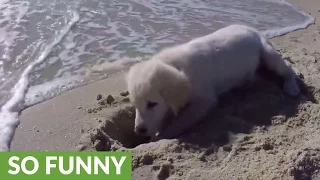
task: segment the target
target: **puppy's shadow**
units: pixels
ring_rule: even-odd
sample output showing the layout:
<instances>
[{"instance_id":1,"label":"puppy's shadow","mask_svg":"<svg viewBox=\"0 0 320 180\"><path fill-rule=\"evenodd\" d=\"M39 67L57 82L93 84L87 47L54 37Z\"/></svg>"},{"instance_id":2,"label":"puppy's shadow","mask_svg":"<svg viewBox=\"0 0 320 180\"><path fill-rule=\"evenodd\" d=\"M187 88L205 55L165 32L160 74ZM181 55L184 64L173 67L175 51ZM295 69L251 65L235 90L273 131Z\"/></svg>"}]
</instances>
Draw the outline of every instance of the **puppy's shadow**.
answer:
<instances>
[{"instance_id":1,"label":"puppy's shadow","mask_svg":"<svg viewBox=\"0 0 320 180\"><path fill-rule=\"evenodd\" d=\"M213 109L205 119L193 128L182 135L179 139L180 141L189 143L203 147L208 147L213 145L218 146L222 146L229 143L229 132L234 133L242 133L247 134L256 126L269 126L276 123L284 123L287 119L296 115L298 110L298 106L307 101L318 103L312 93L312 87L309 87L298 77L298 83L301 89L301 95L295 98L290 97L283 93L282 88L281 89L283 82L273 73L265 69L259 69L258 74L261 78L253 83L234 90L221 96L217 107ZM276 116L283 116L279 122L273 122Z\"/></svg>"}]
</instances>

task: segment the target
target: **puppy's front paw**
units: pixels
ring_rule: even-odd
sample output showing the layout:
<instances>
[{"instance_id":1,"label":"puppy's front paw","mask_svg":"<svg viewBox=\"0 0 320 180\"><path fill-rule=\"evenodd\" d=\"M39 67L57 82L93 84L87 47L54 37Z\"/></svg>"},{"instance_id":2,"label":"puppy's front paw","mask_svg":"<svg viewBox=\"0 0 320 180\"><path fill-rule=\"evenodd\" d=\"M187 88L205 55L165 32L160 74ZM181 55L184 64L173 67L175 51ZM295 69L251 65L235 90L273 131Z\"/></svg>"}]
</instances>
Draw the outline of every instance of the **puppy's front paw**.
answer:
<instances>
[{"instance_id":1,"label":"puppy's front paw","mask_svg":"<svg viewBox=\"0 0 320 180\"><path fill-rule=\"evenodd\" d=\"M151 138L150 142L155 142L161 140L159 139L163 139L159 136L155 136Z\"/></svg>"},{"instance_id":2,"label":"puppy's front paw","mask_svg":"<svg viewBox=\"0 0 320 180\"><path fill-rule=\"evenodd\" d=\"M159 140L162 139L162 138L159 132L157 133L152 137L151 136L150 142L154 142Z\"/></svg>"},{"instance_id":3,"label":"puppy's front paw","mask_svg":"<svg viewBox=\"0 0 320 180\"><path fill-rule=\"evenodd\" d=\"M284 84L284 92L290 96L295 97L299 95L300 93L300 89L295 79L289 81L286 81Z\"/></svg>"}]
</instances>

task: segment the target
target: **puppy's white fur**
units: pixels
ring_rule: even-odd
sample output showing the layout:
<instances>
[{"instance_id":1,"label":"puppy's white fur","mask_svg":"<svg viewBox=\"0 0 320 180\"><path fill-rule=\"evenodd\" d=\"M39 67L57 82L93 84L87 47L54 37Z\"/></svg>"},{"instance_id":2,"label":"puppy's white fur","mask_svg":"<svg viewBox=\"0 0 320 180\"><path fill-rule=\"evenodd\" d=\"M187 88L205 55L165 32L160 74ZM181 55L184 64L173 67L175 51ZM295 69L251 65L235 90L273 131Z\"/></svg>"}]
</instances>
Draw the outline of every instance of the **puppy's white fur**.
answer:
<instances>
[{"instance_id":1,"label":"puppy's white fur","mask_svg":"<svg viewBox=\"0 0 320 180\"><path fill-rule=\"evenodd\" d=\"M279 54L275 51L270 43L256 30L250 27L242 25L232 25L221 29L211 34L191 40L190 42L165 49L153 56L150 60L139 63L130 68L127 77L127 85L131 100L136 108L135 127L136 133L142 126L146 129L149 136L154 137L158 131L163 138L172 138L179 135L203 118L212 107L216 104L218 95L227 91L248 81L254 80L256 70L261 65L273 71L284 79L284 92L292 96L297 96L300 92L296 82L296 77L292 69L286 65ZM166 113L172 111L176 117L165 129L161 129Z\"/></svg>"}]
</instances>

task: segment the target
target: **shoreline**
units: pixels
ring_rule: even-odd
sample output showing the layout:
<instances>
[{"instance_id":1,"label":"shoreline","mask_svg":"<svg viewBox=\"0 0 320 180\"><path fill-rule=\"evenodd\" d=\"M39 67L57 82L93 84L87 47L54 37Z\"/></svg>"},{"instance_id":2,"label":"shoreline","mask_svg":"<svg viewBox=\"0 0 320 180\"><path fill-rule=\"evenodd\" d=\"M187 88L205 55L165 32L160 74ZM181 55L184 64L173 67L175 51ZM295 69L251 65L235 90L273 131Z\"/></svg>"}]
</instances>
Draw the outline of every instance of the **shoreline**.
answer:
<instances>
[{"instance_id":1,"label":"shoreline","mask_svg":"<svg viewBox=\"0 0 320 180\"><path fill-rule=\"evenodd\" d=\"M133 170L133 179L153 179L155 175L159 176L163 171L168 172L172 179L209 179L213 177L218 177L224 179L233 179L238 176L247 179L283 179L320 178L320 141L319 104L311 102L306 93L299 99L291 99L283 95L280 88L270 84L260 84L248 93L243 93L239 96L226 97L223 101L218 115L211 117L221 123L221 127L208 123L195 129L195 135L186 136L187 141L169 140L162 140L154 143L142 144L134 148L123 148L134 153ZM120 72L106 79L70 90L58 96L23 110L20 117L21 123L17 130L11 146L11 151L72 151L77 150L80 140L87 134L92 133L92 129L101 129L101 122L108 121L113 112L123 108L126 103L119 103L94 113L88 113L87 109L97 107L97 94L116 96L127 89L124 80L124 72ZM277 50L279 50L286 61L304 81L308 86L310 93L316 100L320 100L320 41L320 2L316 0L286 0L290 3L315 17L315 24L311 25L306 29L295 31L279 37L272 38L271 42ZM233 138L228 137L222 141L219 133L221 129L230 131ZM195 141L211 144L191 144ZM90 150L97 150L96 146L92 146ZM312 169L303 169L308 166Z\"/></svg>"}]
</instances>

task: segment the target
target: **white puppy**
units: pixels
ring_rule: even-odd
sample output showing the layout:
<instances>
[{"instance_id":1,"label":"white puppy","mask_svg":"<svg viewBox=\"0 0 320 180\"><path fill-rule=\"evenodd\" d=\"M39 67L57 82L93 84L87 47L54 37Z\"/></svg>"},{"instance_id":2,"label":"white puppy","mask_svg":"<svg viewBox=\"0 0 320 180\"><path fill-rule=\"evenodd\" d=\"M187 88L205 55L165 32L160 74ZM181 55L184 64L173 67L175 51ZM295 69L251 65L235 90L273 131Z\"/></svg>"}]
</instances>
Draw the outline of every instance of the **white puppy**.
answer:
<instances>
[{"instance_id":1,"label":"white puppy","mask_svg":"<svg viewBox=\"0 0 320 180\"><path fill-rule=\"evenodd\" d=\"M217 102L218 95L227 91L248 81L254 80L255 74L259 66L263 66L273 71L284 79L284 92L292 96L297 96L300 92L294 71L289 67L285 63L269 42L256 29L242 25L231 25L208 35L191 40L190 42L165 49L153 56L150 60L139 63L130 68L127 77L127 85L131 100L136 109L135 126L135 132L142 135L146 135L155 138L160 132L161 138L173 138L179 135L203 118L207 113ZM173 112L175 118L169 123L165 122L168 112Z\"/></svg>"}]
</instances>

